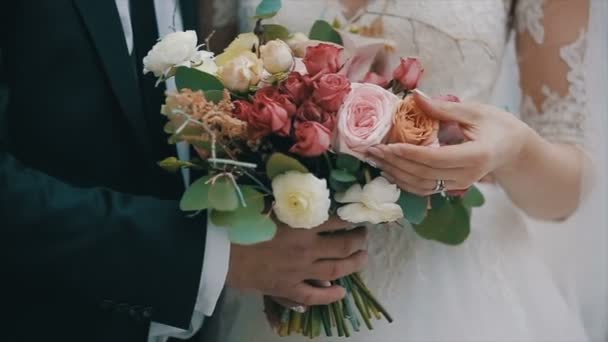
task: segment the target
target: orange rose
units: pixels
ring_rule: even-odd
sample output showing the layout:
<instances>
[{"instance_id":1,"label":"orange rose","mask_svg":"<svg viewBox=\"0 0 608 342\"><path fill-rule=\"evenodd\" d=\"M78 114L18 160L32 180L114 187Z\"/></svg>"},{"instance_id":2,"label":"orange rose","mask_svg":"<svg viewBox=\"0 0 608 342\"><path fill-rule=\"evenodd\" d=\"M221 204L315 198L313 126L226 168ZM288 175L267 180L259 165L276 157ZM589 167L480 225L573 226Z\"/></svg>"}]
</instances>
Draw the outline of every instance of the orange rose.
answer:
<instances>
[{"instance_id":1,"label":"orange rose","mask_svg":"<svg viewBox=\"0 0 608 342\"><path fill-rule=\"evenodd\" d=\"M393 116L393 125L388 136L388 143L405 143L426 146L438 144L438 137L439 121L428 116L419 109L412 96L408 96L397 104L395 112Z\"/></svg>"}]
</instances>

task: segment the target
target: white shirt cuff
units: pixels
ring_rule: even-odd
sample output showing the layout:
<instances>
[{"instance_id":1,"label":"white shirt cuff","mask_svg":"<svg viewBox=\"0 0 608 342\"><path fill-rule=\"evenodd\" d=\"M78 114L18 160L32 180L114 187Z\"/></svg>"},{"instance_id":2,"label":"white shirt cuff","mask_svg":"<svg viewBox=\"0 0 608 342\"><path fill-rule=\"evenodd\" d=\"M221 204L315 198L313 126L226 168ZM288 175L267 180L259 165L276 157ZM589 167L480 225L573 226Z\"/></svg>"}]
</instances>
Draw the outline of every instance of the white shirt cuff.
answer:
<instances>
[{"instance_id":1,"label":"white shirt cuff","mask_svg":"<svg viewBox=\"0 0 608 342\"><path fill-rule=\"evenodd\" d=\"M228 270L230 253L230 242L227 231L225 228L215 226L209 218L207 221L207 230L204 256L198 295L189 329L185 330L154 322L151 323L149 333L148 342L156 342L165 341L169 337L185 339L192 337L202 326L205 316L212 316L224 286Z\"/></svg>"}]
</instances>

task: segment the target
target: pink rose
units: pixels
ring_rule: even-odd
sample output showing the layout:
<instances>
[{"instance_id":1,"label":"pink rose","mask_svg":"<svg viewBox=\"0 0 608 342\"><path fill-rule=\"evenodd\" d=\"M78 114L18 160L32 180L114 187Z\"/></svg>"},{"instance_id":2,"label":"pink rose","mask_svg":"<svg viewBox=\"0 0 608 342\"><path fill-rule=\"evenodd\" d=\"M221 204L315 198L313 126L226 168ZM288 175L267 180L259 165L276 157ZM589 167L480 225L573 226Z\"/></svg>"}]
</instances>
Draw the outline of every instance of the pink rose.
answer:
<instances>
[{"instance_id":1,"label":"pink rose","mask_svg":"<svg viewBox=\"0 0 608 342\"><path fill-rule=\"evenodd\" d=\"M275 102L281 106L287 111L290 116L294 115L297 109L290 95L286 94L282 94L278 88L271 86L270 86L259 89L254 96L254 102L261 100L270 100Z\"/></svg>"},{"instance_id":2,"label":"pink rose","mask_svg":"<svg viewBox=\"0 0 608 342\"><path fill-rule=\"evenodd\" d=\"M297 72L292 72L285 81L281 84L281 88L282 92L289 95L293 100L296 104L300 104L311 96L313 90L311 85L311 81L308 76L304 76Z\"/></svg>"},{"instance_id":3,"label":"pink rose","mask_svg":"<svg viewBox=\"0 0 608 342\"><path fill-rule=\"evenodd\" d=\"M322 125L316 122L309 121L307 122L298 123L295 130L296 144L289 151L304 157L316 157L321 155L328 150L331 142L331 131Z\"/></svg>"},{"instance_id":4,"label":"pink rose","mask_svg":"<svg viewBox=\"0 0 608 342\"><path fill-rule=\"evenodd\" d=\"M333 131L335 124L335 115L324 110L318 105L310 99L307 100L299 107L296 115L296 119L300 122L306 122L310 121L317 122L321 124L331 131Z\"/></svg>"},{"instance_id":5,"label":"pink rose","mask_svg":"<svg viewBox=\"0 0 608 342\"><path fill-rule=\"evenodd\" d=\"M368 83L375 84L383 88L388 88L390 83L390 80L385 77L374 72L368 72L365 76L362 82L363 83Z\"/></svg>"},{"instance_id":6,"label":"pink rose","mask_svg":"<svg viewBox=\"0 0 608 342\"><path fill-rule=\"evenodd\" d=\"M392 117L399 99L396 95L374 84L368 84L352 83L352 90L346 98L338 113L337 133L335 139L334 147L339 152L349 154L363 160L367 149L370 147L384 142L392 126Z\"/></svg>"},{"instance_id":7,"label":"pink rose","mask_svg":"<svg viewBox=\"0 0 608 342\"><path fill-rule=\"evenodd\" d=\"M319 106L327 111L332 112L337 112L344 100L344 99L351 89L351 84L347 77L336 74L326 74L318 79L318 80L314 85L313 99Z\"/></svg>"},{"instance_id":8,"label":"pink rose","mask_svg":"<svg viewBox=\"0 0 608 342\"><path fill-rule=\"evenodd\" d=\"M253 109L248 118L248 126L250 137L255 140L262 138L272 133L283 136L289 136L291 128L291 119L289 114L286 109L276 102L266 98L262 98L255 101L253 105Z\"/></svg>"},{"instance_id":9,"label":"pink rose","mask_svg":"<svg viewBox=\"0 0 608 342\"><path fill-rule=\"evenodd\" d=\"M240 120L243 121L247 122L253 109L253 107L251 103L246 101L240 100L238 100L233 102L234 109L233 112L234 117L235 117Z\"/></svg>"},{"instance_id":10,"label":"pink rose","mask_svg":"<svg viewBox=\"0 0 608 342\"><path fill-rule=\"evenodd\" d=\"M411 90L416 89L421 78L423 74L424 70L419 60L415 58L402 58L399 66L395 69L393 73L393 77L396 81L400 83L405 90Z\"/></svg>"},{"instance_id":11,"label":"pink rose","mask_svg":"<svg viewBox=\"0 0 608 342\"><path fill-rule=\"evenodd\" d=\"M323 43L313 46L307 47L306 54L303 60L303 62L308 72L313 78L319 75L322 75L330 73L337 73L343 65L342 52L343 54L343 48L334 45Z\"/></svg>"}]
</instances>

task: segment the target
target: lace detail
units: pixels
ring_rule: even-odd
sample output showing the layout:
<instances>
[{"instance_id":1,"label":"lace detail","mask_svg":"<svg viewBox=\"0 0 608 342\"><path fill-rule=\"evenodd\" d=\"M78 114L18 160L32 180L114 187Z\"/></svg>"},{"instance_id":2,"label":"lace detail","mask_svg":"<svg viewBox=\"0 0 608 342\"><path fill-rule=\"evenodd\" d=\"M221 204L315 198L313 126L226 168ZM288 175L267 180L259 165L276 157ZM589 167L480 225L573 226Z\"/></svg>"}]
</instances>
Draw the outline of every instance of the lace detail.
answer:
<instances>
[{"instance_id":1,"label":"lace detail","mask_svg":"<svg viewBox=\"0 0 608 342\"><path fill-rule=\"evenodd\" d=\"M560 56L570 69L567 75L569 90L567 96L562 96L547 85L543 85L542 92L546 98L539 110L530 95L525 96L522 106L522 119L525 121L541 135L551 141L581 144L584 138L584 123L586 118L587 100L583 62L586 46L586 34L583 30L575 42L560 49Z\"/></svg>"},{"instance_id":2,"label":"lace detail","mask_svg":"<svg viewBox=\"0 0 608 342\"><path fill-rule=\"evenodd\" d=\"M519 33L522 33L527 31L537 44L540 44L544 42L545 30L542 21L544 15L543 8L544 0L519 0L516 6L517 6L515 13L516 17L516 28Z\"/></svg>"}]
</instances>

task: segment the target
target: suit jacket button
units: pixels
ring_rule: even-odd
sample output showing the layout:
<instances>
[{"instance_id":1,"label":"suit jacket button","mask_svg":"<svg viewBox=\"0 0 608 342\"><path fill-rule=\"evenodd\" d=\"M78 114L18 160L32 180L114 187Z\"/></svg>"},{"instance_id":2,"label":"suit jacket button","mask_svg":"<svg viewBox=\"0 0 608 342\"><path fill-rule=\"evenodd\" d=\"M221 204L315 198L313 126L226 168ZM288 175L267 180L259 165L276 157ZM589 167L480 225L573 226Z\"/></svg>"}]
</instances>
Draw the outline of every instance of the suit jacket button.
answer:
<instances>
[{"instance_id":1,"label":"suit jacket button","mask_svg":"<svg viewBox=\"0 0 608 342\"><path fill-rule=\"evenodd\" d=\"M147 319L150 319L152 317L153 313L153 308L151 307L146 307L142 312L142 316Z\"/></svg>"}]
</instances>

